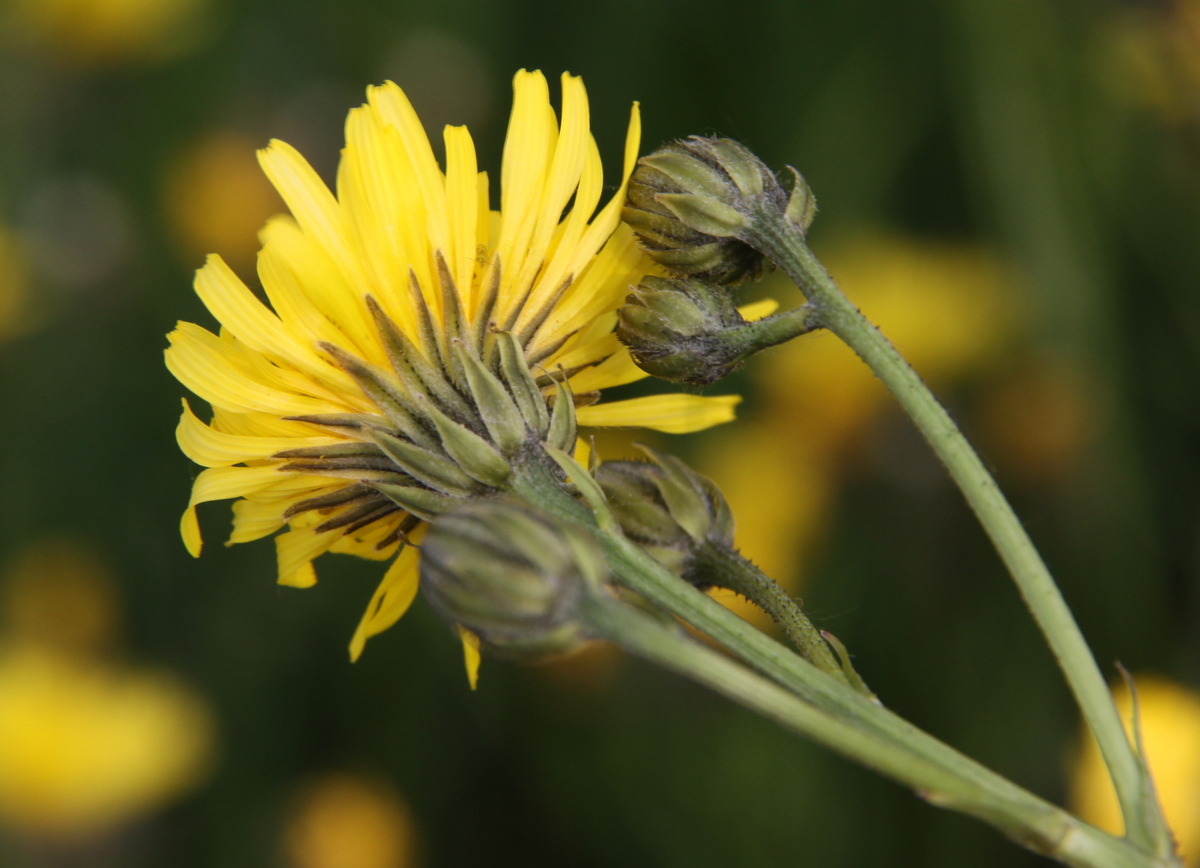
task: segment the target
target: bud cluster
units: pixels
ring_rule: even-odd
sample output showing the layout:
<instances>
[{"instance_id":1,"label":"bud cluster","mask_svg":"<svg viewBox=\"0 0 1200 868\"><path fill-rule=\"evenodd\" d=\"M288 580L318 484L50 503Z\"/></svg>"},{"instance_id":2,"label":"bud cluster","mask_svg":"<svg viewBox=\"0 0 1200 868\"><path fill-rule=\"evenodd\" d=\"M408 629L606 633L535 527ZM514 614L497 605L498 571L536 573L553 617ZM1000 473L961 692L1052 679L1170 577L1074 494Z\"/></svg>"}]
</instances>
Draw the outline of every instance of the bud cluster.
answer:
<instances>
[{"instance_id":1,"label":"bud cluster","mask_svg":"<svg viewBox=\"0 0 1200 868\"><path fill-rule=\"evenodd\" d=\"M645 252L677 279L648 278L628 297L620 315L619 337L630 349L636 364L650 374L673 381L705 385L729 374L748 356L817 327L811 311L783 313L762 323L747 323L738 315L728 286L761 276L773 265L763 254L758 234L766 227L787 227L804 235L816 212L815 199L803 178L793 168L793 187L788 193L772 171L746 147L730 139L693 137L666 145L640 160L630 182L623 218L637 234Z\"/></svg>"}]
</instances>

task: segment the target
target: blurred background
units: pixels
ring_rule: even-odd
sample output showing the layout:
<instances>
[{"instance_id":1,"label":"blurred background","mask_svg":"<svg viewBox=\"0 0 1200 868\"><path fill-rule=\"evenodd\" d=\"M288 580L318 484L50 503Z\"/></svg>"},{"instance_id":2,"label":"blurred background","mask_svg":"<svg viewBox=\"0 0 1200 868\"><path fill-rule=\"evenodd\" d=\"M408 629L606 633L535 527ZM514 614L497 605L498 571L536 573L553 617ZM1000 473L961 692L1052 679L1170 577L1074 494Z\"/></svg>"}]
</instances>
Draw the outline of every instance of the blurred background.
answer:
<instances>
[{"instance_id":1,"label":"blurred background","mask_svg":"<svg viewBox=\"0 0 1200 868\"><path fill-rule=\"evenodd\" d=\"M275 136L296 145L328 179L335 170L344 116L368 84L391 78L405 87L435 138L445 122L470 124L484 169L497 170L512 73L520 66L585 75L597 138L613 175L630 100L642 100L646 149L680 135L717 132L744 140L772 166L796 165L823 206L810 240L845 288L917 366L979 446L1044 552L1108 674L1119 659L1139 678L1150 757L1189 864L1200 865L1200 127L1200 3L1166 0L767 0L572 4L467 0L5 0L0 17L0 779L0 864L13 867L386 868L453 866L1014 866L1040 863L978 823L928 807L903 790L683 682L601 648L533 669L485 661L479 691L469 692L457 642L422 602L351 666L346 645L380 574L377 564L330 556L316 589L277 588L270 544L211 549L192 561L176 530L196 469L176 449L173 432L183 391L161 365L164 336L177 318L211 323L190 289L191 272L214 250L252 280L257 228L282 206L257 169L253 151ZM1060 677L990 547L930 452L862 366L830 336L816 335L762 355L713 391L745 394L740 422L693 437L657 437L720 482L736 509L740 545L855 652L858 669L891 708L1028 787L1114 829L1120 820ZM797 290L775 276L746 292L796 304ZM200 509L207 533L220 535L230 516L225 502ZM603 457L629 455L634 434L601 437Z\"/></svg>"}]
</instances>

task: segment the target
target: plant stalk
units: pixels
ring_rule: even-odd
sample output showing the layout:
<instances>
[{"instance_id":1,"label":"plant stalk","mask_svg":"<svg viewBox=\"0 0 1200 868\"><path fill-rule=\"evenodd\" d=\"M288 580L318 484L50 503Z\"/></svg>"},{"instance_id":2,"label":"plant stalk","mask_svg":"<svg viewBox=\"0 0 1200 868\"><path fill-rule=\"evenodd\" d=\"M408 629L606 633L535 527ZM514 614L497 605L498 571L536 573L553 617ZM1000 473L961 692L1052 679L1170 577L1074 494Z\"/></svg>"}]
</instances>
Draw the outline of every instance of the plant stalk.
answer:
<instances>
[{"instance_id":1,"label":"plant stalk","mask_svg":"<svg viewBox=\"0 0 1200 868\"><path fill-rule=\"evenodd\" d=\"M693 568L697 576L717 587L734 591L765 611L776 623L805 659L829 675L844 680L846 676L827 643L793 598L777 583L737 552L719 543L705 541L693 554Z\"/></svg>"},{"instance_id":2,"label":"plant stalk","mask_svg":"<svg viewBox=\"0 0 1200 868\"><path fill-rule=\"evenodd\" d=\"M1026 792L1014 784L909 723L840 680L831 677L757 629L696 588L678 578L624 537L599 528L592 512L565 492L548 467L538 462L524 462L514 468L511 490L554 514L589 527L598 537L617 581L700 630L805 703L836 721L839 727L865 734L960 781L963 787L977 787L976 791L999 794L1001 801L1010 797L1002 794ZM1110 865L1138 865L1142 868L1167 868L1173 864L1130 847L1122 862L1089 861L1085 856L1072 855L1070 864L1100 868ZM1107 852L1107 846L1096 842L1094 835L1112 838L1094 830L1087 835L1071 833L1071 841L1057 843L1055 857L1064 860L1077 849ZM1041 852L1046 851L1043 832L1038 832ZM751 672L738 668L739 677L751 677ZM1018 833L1005 828L1013 837L1027 843ZM993 823L982 811L973 814ZM958 808L955 804L941 803L943 807Z\"/></svg>"},{"instance_id":3,"label":"plant stalk","mask_svg":"<svg viewBox=\"0 0 1200 868\"><path fill-rule=\"evenodd\" d=\"M920 377L875 326L844 295L808 247L801 233L778 216L765 214L754 222L755 237L748 242L782 268L796 283L810 303L819 310L823 323L861 357L893 394L947 468L995 546L1050 647L1099 746L1117 792L1129 839L1143 847L1161 849L1170 837L1144 767L1126 735L1107 684L1071 612L1042 559L996 483L972 447Z\"/></svg>"},{"instance_id":4,"label":"plant stalk","mask_svg":"<svg viewBox=\"0 0 1200 868\"><path fill-rule=\"evenodd\" d=\"M814 706L732 660L610 596L596 596L583 602L583 618L599 637L609 639L630 652L694 680L797 733L802 734L913 789L931 803L972 815L989 823L1031 849L1076 868L1142 868L1154 864L1151 858L1125 841L1103 833L1049 803L995 775L981 781L964 776L890 743L875 733L848 723Z\"/></svg>"}]
</instances>

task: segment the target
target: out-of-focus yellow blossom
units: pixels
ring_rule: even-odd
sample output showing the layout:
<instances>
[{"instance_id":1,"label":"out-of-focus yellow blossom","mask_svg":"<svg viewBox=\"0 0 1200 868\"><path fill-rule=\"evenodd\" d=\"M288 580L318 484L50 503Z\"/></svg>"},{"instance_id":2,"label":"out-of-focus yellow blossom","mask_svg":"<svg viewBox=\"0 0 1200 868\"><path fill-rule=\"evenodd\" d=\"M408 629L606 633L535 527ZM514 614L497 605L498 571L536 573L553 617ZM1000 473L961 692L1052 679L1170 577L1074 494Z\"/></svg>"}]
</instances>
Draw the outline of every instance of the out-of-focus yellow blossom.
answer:
<instances>
[{"instance_id":1,"label":"out-of-focus yellow blossom","mask_svg":"<svg viewBox=\"0 0 1200 868\"><path fill-rule=\"evenodd\" d=\"M111 649L119 629L120 615L111 576L91 550L74 539L51 537L32 544L21 551L9 567L0 598L5 640L12 644L35 645L84 658L96 656Z\"/></svg>"},{"instance_id":2,"label":"out-of-focus yellow blossom","mask_svg":"<svg viewBox=\"0 0 1200 868\"><path fill-rule=\"evenodd\" d=\"M111 663L105 654L116 638L118 613L113 589L104 569L85 548L66 540L47 540L24 551L10 571L4 589L0 643L0 823L18 833L41 838L78 839L95 837L147 814L197 781L205 766L212 739L212 723L204 703L170 674Z\"/></svg>"},{"instance_id":3,"label":"out-of-focus yellow blossom","mask_svg":"<svg viewBox=\"0 0 1200 868\"><path fill-rule=\"evenodd\" d=\"M16 237L6 228L0 225L0 342L20 331L26 311L29 281L26 257Z\"/></svg>"},{"instance_id":4,"label":"out-of-focus yellow blossom","mask_svg":"<svg viewBox=\"0 0 1200 868\"><path fill-rule=\"evenodd\" d=\"M157 59L176 55L195 41L199 26L199 14L205 0L16 0L16 14L35 39L42 41L63 58L78 64L96 64L139 59Z\"/></svg>"},{"instance_id":5,"label":"out-of-focus yellow blossom","mask_svg":"<svg viewBox=\"0 0 1200 868\"><path fill-rule=\"evenodd\" d=\"M874 416L892 401L866 365L833 335L820 331L764 353L748 366L759 397L756 412L739 427L709 435L700 466L722 488L737 518L738 544L743 553L791 590L798 587L799 573L829 515L843 459L866 433ZM962 244L922 242L874 234L844 241L821 253L833 276L856 304L876 323L935 390L982 369L995 357L1015 323L1012 287L998 261L984 249ZM768 291L783 300L797 292L777 276Z\"/></svg>"},{"instance_id":6,"label":"out-of-focus yellow blossom","mask_svg":"<svg viewBox=\"0 0 1200 868\"><path fill-rule=\"evenodd\" d=\"M166 208L187 254L200 259L209 252L216 253L238 271L252 270L259 246L258 231L270 217L285 210L283 201L263 174L255 157L255 143L234 131L219 131L201 138L175 167L168 179L166 191Z\"/></svg>"},{"instance_id":7,"label":"out-of-focus yellow blossom","mask_svg":"<svg viewBox=\"0 0 1200 868\"><path fill-rule=\"evenodd\" d=\"M1149 109L1170 123L1194 126L1200 118L1197 97L1200 92L1200 3L1195 0L1175 0L1164 4L1139 4L1119 9L1102 35L1101 73L1117 96L1128 103Z\"/></svg>"},{"instance_id":8,"label":"out-of-focus yellow blossom","mask_svg":"<svg viewBox=\"0 0 1200 868\"><path fill-rule=\"evenodd\" d=\"M296 806L285 833L285 849L289 868L406 868L415 864L416 836L410 812L399 794L392 788L377 782L346 774L337 774L326 777L312 785L303 795Z\"/></svg>"},{"instance_id":9,"label":"out-of-focus yellow blossom","mask_svg":"<svg viewBox=\"0 0 1200 868\"><path fill-rule=\"evenodd\" d=\"M1163 808L1186 864L1190 866L1200 865L1200 693L1159 676L1147 675L1136 678L1142 737L1146 753ZM1084 819L1114 834L1123 834L1123 824L1113 789L1094 740L1085 733L1084 747L1074 762L1071 777L1073 809ZM1128 726L1133 711L1129 689L1122 684L1114 690L1118 707Z\"/></svg>"},{"instance_id":10,"label":"out-of-focus yellow blossom","mask_svg":"<svg viewBox=\"0 0 1200 868\"><path fill-rule=\"evenodd\" d=\"M979 436L985 454L1022 482L1032 484L1055 479L1070 469L1087 445L1089 434L1094 427L1085 385L1064 360L1045 360L1016 371L986 395L978 414Z\"/></svg>"},{"instance_id":11,"label":"out-of-focus yellow blossom","mask_svg":"<svg viewBox=\"0 0 1200 868\"><path fill-rule=\"evenodd\" d=\"M35 646L12 646L0 654L0 819L4 824L34 835L73 837L91 836L121 825L156 808L197 781L210 740L210 724L204 705L176 680L164 674L96 665Z\"/></svg>"}]
</instances>

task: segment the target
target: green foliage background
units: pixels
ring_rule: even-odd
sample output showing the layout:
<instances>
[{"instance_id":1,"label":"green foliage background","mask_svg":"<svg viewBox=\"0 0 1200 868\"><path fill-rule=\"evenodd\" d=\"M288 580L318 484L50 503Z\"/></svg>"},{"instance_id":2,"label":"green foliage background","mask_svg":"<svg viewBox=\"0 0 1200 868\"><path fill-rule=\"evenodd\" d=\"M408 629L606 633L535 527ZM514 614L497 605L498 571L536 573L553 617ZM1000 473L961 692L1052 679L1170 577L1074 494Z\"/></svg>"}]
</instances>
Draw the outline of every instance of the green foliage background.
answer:
<instances>
[{"instance_id":1,"label":"green foliage background","mask_svg":"<svg viewBox=\"0 0 1200 868\"><path fill-rule=\"evenodd\" d=\"M210 545L200 561L188 558L176 526L196 471L173 443L181 389L161 365L162 338L177 318L210 323L188 285L196 261L180 256L162 212L161 179L182 147L213 125L235 125L265 143L272 109L313 85L331 92L330 143L365 86L387 75L387 57L411 34L438 30L473 46L487 71L492 109L475 133L484 168L496 170L512 71L521 66L585 76L602 153L617 154L630 99L642 101L646 144L714 130L744 140L771 165L800 167L821 199L813 243L849 227L881 226L920 236L984 240L1021 267L1035 314L1034 340L1090 371L1104 396L1105 423L1086 462L1070 480L1045 488L1004 479L1101 659L1200 682L1200 156L1175 128L1114 98L1106 87L1102 35L1125 6L1058 0L777 0L586 3L370 0L219 0L192 52L157 63L78 68L45 63L10 38L0 83L0 208L15 225L40 180L83 172L108 182L132 207L135 252L115 274L88 292L40 297L44 324L0 348L0 555L49 530L91 539L121 574L132 657L178 668L212 700L220 718L221 759L210 782L159 819L136 864L185 868L247 868L277 863L281 819L298 785L324 768L381 770L406 794L419 824L424 865L439 866L1004 866L1038 863L981 825L925 806L910 794L664 673L628 662L605 688L585 691L531 669L485 661L480 691L467 691L457 642L422 603L350 666L345 646L381 568L343 558L324 558L321 585L304 592L276 588L271 544L220 547L226 503L201 510ZM912 488L868 467L843 491L832 535L804 591L808 608L855 651L860 671L893 709L1043 795L1064 799L1064 764L1078 724L1063 684L987 543L948 482ZM970 390L947 397L957 413L972 406ZM896 460L932 463L916 445ZM333 166L336 143L317 156Z\"/></svg>"}]
</instances>

